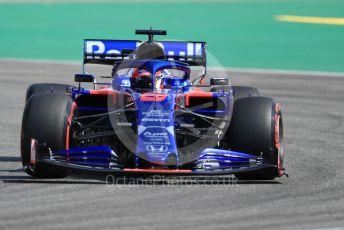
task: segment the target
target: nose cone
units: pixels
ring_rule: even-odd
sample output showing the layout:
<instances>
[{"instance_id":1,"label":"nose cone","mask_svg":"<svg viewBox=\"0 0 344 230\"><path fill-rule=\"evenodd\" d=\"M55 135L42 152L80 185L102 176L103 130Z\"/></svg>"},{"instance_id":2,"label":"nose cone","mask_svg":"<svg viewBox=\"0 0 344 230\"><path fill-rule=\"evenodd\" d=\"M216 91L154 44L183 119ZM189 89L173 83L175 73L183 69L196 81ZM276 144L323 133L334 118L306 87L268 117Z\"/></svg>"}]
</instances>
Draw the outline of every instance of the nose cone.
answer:
<instances>
[{"instance_id":1,"label":"nose cone","mask_svg":"<svg viewBox=\"0 0 344 230\"><path fill-rule=\"evenodd\" d=\"M136 153L139 163L142 159L145 161L154 165L177 165L178 161L178 156L174 130L174 114L175 94L155 94L149 93L147 94L143 94L136 100L138 109L137 117L138 125L138 140Z\"/></svg>"}]
</instances>

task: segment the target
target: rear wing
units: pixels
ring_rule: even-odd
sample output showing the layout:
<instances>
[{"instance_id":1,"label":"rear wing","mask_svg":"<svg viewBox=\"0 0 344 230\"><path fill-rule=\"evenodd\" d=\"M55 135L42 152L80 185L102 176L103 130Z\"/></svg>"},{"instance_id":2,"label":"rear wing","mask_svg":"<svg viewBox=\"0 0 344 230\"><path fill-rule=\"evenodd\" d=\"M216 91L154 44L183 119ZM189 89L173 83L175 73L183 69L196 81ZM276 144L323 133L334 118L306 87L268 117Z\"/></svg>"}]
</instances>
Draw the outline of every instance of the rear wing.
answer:
<instances>
[{"instance_id":1,"label":"rear wing","mask_svg":"<svg viewBox=\"0 0 344 230\"><path fill-rule=\"evenodd\" d=\"M90 63L97 64L113 65L115 62L133 58L133 53L142 42L138 40L105 40L85 39L84 42L84 64ZM201 66L206 67L206 49L205 51L206 43L204 42L195 42L173 41L155 41L162 46L165 52L166 58L171 61L177 61L186 63L193 66Z\"/></svg>"}]
</instances>

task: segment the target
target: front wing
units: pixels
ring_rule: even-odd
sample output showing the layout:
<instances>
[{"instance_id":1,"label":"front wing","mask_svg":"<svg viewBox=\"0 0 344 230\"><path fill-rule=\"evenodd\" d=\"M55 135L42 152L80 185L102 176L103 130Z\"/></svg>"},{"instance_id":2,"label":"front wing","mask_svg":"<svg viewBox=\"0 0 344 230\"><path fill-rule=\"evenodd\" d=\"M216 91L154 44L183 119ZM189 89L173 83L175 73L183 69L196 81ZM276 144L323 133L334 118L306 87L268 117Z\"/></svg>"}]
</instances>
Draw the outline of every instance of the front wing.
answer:
<instances>
[{"instance_id":1,"label":"front wing","mask_svg":"<svg viewBox=\"0 0 344 230\"><path fill-rule=\"evenodd\" d=\"M150 169L132 168L124 168L121 164L116 153L111 148L103 146L96 146L59 151L52 151L44 144L39 144L36 140L32 139L31 144L31 148L29 169L34 169L38 163L53 167L57 170L67 170L72 173L83 174L110 175L118 176L125 175L137 176L138 175L144 175L148 176L155 175L177 175L181 176L204 175L219 175L234 174L258 171L268 168L276 168L277 166L265 162L262 157L249 154L226 150L208 148L203 150L195 161L188 163L188 167L182 167L182 169L170 169L154 168Z\"/></svg>"}]
</instances>

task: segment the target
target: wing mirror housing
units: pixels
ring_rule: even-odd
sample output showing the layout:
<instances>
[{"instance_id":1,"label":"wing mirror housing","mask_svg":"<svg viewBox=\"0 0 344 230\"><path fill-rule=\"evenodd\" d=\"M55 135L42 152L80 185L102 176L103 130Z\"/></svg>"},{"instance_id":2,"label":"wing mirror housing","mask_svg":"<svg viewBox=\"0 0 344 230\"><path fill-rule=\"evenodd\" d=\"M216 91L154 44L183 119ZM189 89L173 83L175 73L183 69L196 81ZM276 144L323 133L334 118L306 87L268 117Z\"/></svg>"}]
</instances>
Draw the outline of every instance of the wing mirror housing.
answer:
<instances>
[{"instance_id":1,"label":"wing mirror housing","mask_svg":"<svg viewBox=\"0 0 344 230\"><path fill-rule=\"evenodd\" d=\"M210 85L215 86L219 86L228 85L229 83L229 79L226 77L218 77L214 78L211 78L210 81Z\"/></svg>"},{"instance_id":2,"label":"wing mirror housing","mask_svg":"<svg viewBox=\"0 0 344 230\"><path fill-rule=\"evenodd\" d=\"M94 81L94 76L91 74L75 74L74 77L75 82L80 82L78 83L85 82L89 82L93 83Z\"/></svg>"}]
</instances>

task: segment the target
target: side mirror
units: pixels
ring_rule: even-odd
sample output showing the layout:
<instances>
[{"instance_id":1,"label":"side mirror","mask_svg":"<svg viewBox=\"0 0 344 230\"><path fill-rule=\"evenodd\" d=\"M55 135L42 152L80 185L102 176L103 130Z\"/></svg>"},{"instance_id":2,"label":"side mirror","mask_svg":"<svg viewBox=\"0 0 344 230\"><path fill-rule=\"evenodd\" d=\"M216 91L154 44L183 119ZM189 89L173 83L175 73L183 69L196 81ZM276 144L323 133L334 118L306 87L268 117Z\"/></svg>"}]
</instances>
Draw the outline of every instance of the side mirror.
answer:
<instances>
[{"instance_id":1,"label":"side mirror","mask_svg":"<svg viewBox=\"0 0 344 230\"><path fill-rule=\"evenodd\" d=\"M228 85L229 83L229 79L225 77L220 77L216 78L211 78L210 81L210 85L220 86L221 85Z\"/></svg>"},{"instance_id":2,"label":"side mirror","mask_svg":"<svg viewBox=\"0 0 344 230\"><path fill-rule=\"evenodd\" d=\"M75 74L74 77L75 82L94 82L94 76L91 74Z\"/></svg>"}]
</instances>

